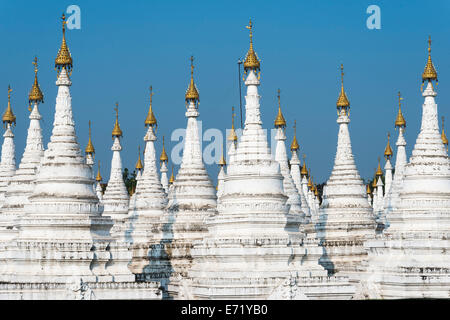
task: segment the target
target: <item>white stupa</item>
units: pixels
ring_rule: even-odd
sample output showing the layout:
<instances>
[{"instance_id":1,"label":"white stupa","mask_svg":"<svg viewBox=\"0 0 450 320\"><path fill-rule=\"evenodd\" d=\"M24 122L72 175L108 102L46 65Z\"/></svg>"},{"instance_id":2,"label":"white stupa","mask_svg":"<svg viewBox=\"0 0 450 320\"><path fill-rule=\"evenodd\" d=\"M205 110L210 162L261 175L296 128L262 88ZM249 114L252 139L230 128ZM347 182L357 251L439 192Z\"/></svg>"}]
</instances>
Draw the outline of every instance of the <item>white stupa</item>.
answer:
<instances>
[{"instance_id":1,"label":"white stupa","mask_svg":"<svg viewBox=\"0 0 450 320\"><path fill-rule=\"evenodd\" d=\"M198 241L192 251L195 263L189 274L189 279L183 283L181 295L187 298L210 299L259 299L276 298L295 287L296 294L290 298L295 299L314 298L319 295L336 298L351 297L347 286L336 289L336 279L326 278L326 271L322 268L322 277L315 278L312 270L307 271L301 267L306 251L302 244L302 237L300 231L296 237L286 230L290 205L286 204L288 198L283 188L283 178L279 164L271 155L261 121L258 88L260 84L259 78L260 62L253 49L252 36L252 26L250 20L250 48L243 66L247 75L245 82L247 87L245 128L235 153L229 162L222 195L218 204L218 213L208 220L208 233L203 241ZM302 215L298 213L291 218L290 223L299 225L302 220ZM328 286L320 287L326 281Z\"/></svg>"},{"instance_id":2,"label":"white stupa","mask_svg":"<svg viewBox=\"0 0 450 320\"><path fill-rule=\"evenodd\" d=\"M12 89L8 85L8 104L5 113L3 114L2 121L5 128L4 138L2 146L1 154L0 169L0 206L4 202L6 190L9 183L16 170L15 156L15 152L14 135L12 129L16 122L16 117L13 113L10 100L11 96Z\"/></svg>"},{"instance_id":3,"label":"white stupa","mask_svg":"<svg viewBox=\"0 0 450 320\"><path fill-rule=\"evenodd\" d=\"M164 231L165 250L170 260L170 270L171 276L168 289L170 295L178 295L179 279L186 277L192 263L191 249L194 241L203 238L207 231L205 220L216 213L216 192L205 168L202 158L201 139L197 122L199 98L199 94L193 78L193 57L191 57L191 76L190 83L185 95L187 124L182 161L169 195L168 211L169 210L168 224Z\"/></svg>"},{"instance_id":4,"label":"white stupa","mask_svg":"<svg viewBox=\"0 0 450 320\"><path fill-rule=\"evenodd\" d=\"M399 107L397 115L395 122L395 126L399 131L398 138L396 144L397 147L396 158L394 173L391 186L388 190L386 190L384 202L384 209L382 215L377 223L382 224L381 231L390 226L389 225L389 221L387 217L392 210L397 207L399 196L399 191L403 183L404 171L405 167L407 163L406 148L406 141L404 137L404 134L406 126L406 122L402 113L401 108L401 100L403 99L400 92L398 93L399 101Z\"/></svg>"},{"instance_id":5,"label":"white stupa","mask_svg":"<svg viewBox=\"0 0 450 320\"><path fill-rule=\"evenodd\" d=\"M166 217L165 211L168 201L167 196L161 183L157 169L155 145L156 137L157 121L152 108L152 97L153 93L151 90L150 97L150 106L145 122L147 129L144 138L145 144L144 161L143 170L137 182L136 189L134 195L134 202L130 202L129 219L127 231L127 241L131 241L133 252L133 259L129 267L136 276L138 281L162 281L167 280L168 274L160 275L166 271L167 262L165 257L161 257L165 251L161 249L163 237L163 228L166 223L165 219ZM136 168L143 168L139 158Z\"/></svg>"},{"instance_id":6,"label":"white stupa","mask_svg":"<svg viewBox=\"0 0 450 320\"><path fill-rule=\"evenodd\" d=\"M122 131L119 124L118 117L118 103L116 103L115 112L116 110L116 119L112 133L113 145L111 148L113 154L111 163L110 176L106 189L103 195L102 202L104 206L104 214L112 217L117 225L118 226L124 223L124 219L128 216L129 199L129 195L123 179L122 162L120 153L122 149L120 142L120 138L122 137Z\"/></svg>"},{"instance_id":7,"label":"white stupa","mask_svg":"<svg viewBox=\"0 0 450 320\"><path fill-rule=\"evenodd\" d=\"M28 202L28 196L32 193L34 186L34 182L41 159L44 153L42 132L40 124L41 116L38 109L38 104L43 102L43 95L38 83L37 76L37 58L36 56L33 63L35 66L35 75L34 82L29 94L30 114L29 118L30 120L27 137L25 150L18 168L10 181L5 194L5 199L1 208L0 221L0 240L5 241L10 240L17 235L17 230L16 226L17 221L24 213L24 204Z\"/></svg>"},{"instance_id":8,"label":"white stupa","mask_svg":"<svg viewBox=\"0 0 450 320\"><path fill-rule=\"evenodd\" d=\"M430 52L431 40L429 40L428 59L422 78L425 83L425 89L422 94L424 98L422 109L422 117L421 128L409 162L405 168L402 186L399 191L397 206L386 216L390 226L376 239L367 242L366 245L370 252L368 279L369 296L388 299L393 298L450 298L450 245L449 241L450 219L450 164L446 149L439 132L437 105L435 101L436 92L433 85L433 81L437 81L437 74L432 62Z\"/></svg>"},{"instance_id":9,"label":"white stupa","mask_svg":"<svg viewBox=\"0 0 450 320\"><path fill-rule=\"evenodd\" d=\"M54 65L58 68L58 78L56 82L58 89L56 100L54 124L51 137L35 181L35 187L24 207L24 215L18 224L19 232L17 238L7 243L0 251L1 266L8 265L0 274L0 299L102 299L139 298L156 299L162 297L155 282L138 284L134 282L134 275L126 268L118 270L114 259L124 260L109 232L113 222L110 218L102 216L97 197L93 190L92 168L86 164L76 137L72 111L70 89L71 83L69 75L72 69L72 59L65 40L65 18L63 14L63 41Z\"/></svg>"},{"instance_id":10,"label":"white stupa","mask_svg":"<svg viewBox=\"0 0 450 320\"><path fill-rule=\"evenodd\" d=\"M361 263L368 257L363 245L366 237L375 234L375 224L372 209L368 202L365 187L355 164L348 127L350 120L349 116L350 104L344 90L343 77L343 68L341 64L341 91L337 103L339 129L336 156L333 169L329 179L324 187L322 203L320 207L320 220L318 224L319 237L324 248L324 255L322 259L322 264L331 273L343 272L349 275L352 279L357 278L360 271Z\"/></svg>"}]
</instances>

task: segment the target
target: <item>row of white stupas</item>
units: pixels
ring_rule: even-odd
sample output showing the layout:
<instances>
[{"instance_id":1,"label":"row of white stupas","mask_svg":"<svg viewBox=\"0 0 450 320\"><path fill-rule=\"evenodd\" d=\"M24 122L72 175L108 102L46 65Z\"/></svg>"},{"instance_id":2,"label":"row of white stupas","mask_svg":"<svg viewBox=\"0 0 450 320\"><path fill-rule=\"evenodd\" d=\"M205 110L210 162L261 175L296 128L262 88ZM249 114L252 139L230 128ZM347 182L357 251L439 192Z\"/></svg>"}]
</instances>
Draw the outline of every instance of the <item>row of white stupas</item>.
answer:
<instances>
[{"instance_id":1,"label":"row of white stupas","mask_svg":"<svg viewBox=\"0 0 450 320\"><path fill-rule=\"evenodd\" d=\"M63 14L63 40L54 64L58 70L56 106L52 135L45 150L43 144L38 106L44 100L38 84L36 59L34 84L29 96L31 112L26 147L18 168L16 168L13 127L15 120L8 91L8 106L3 118L6 130L2 147L0 172L0 299L340 299L450 297L450 165L444 143L448 143L444 133L440 135L433 83L438 78L430 54L422 77L425 85L422 124L411 158L407 161L404 134L406 125L400 106L395 124L399 129L395 170L390 162L393 152L388 142L385 152L386 162L384 175L379 164L373 184L365 186L355 166L348 127L350 104L344 90L342 65L341 69L342 87L337 103L339 131L334 167L319 202L319 193L306 166L298 157L299 146L295 135L291 145L292 157L288 160L285 139L286 122L282 114L280 100L275 125L277 130L275 158L271 154L261 121L258 88L260 84L260 62L253 48L251 24L247 27L250 31L250 47L244 63L246 88L245 125L242 136L238 140L233 123L228 140L228 155L222 155L217 188L213 186L203 163L197 119L199 115L199 93L194 82L192 57L190 83L185 95L187 124L182 161L176 177L167 178L168 158L163 144L159 174L155 147L157 122L152 107L152 93L146 120L144 162L138 157L136 185L130 196L123 180L120 139L122 135L116 107L116 120L112 134L113 139L110 177L103 194L100 171L94 180L94 151L90 133L84 157L76 138L70 95L72 60L65 38L65 19Z\"/></svg>"}]
</instances>

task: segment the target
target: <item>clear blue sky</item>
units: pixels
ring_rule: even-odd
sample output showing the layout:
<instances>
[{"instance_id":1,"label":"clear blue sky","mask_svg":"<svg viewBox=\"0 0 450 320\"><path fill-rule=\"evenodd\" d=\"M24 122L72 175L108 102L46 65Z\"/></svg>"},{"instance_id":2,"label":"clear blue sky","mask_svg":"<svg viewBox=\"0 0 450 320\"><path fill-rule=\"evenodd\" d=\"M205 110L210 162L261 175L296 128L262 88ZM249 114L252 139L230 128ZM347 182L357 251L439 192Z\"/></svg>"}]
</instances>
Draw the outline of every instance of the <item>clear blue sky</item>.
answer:
<instances>
[{"instance_id":1,"label":"clear blue sky","mask_svg":"<svg viewBox=\"0 0 450 320\"><path fill-rule=\"evenodd\" d=\"M254 45L262 62L261 109L265 128L271 128L276 114L276 90L281 87L283 112L291 128L294 118L298 123L297 133L302 153L306 153L316 182L325 182L331 171L336 149L337 131L335 103L339 92L339 65L344 62L346 91L351 103L351 120L350 129L357 165L363 178L371 177L385 146L387 131L391 131L395 142L397 134L393 126L397 110L397 91L401 91L405 99L404 113L407 123L408 157L415 141L420 125L422 98L420 90L421 76L426 60L427 36L433 36L432 56L439 75L438 98L439 114L449 118L450 86L449 1L248 1L1 1L0 6L0 36L3 44L0 53L0 104L2 111L6 108L8 83L13 87L13 109L17 117L16 138L17 163L23 153L28 125L27 96L33 80L33 55L39 56L39 81L46 100L40 108L43 118L43 130L46 146L52 129L56 93L54 60L61 41L61 15L70 4L77 4L81 9L81 30L68 30L67 38L74 62L71 93L78 137L83 150L87 142L88 120L93 121L93 139L97 158L103 162L102 175L108 178L111 155L111 132L114 120L114 102L119 101L121 126L124 133L122 158L124 167L135 167L138 143L143 147L144 121L149 104L148 88L151 83L154 89L154 110L159 123L158 136L169 136L173 129L186 127L184 95L189 79L189 55L194 54L196 61L195 78L201 97L200 112L204 127L225 129L230 126L230 107L238 104L237 59L244 56L248 48L248 32L245 28L250 17L254 22ZM366 29L366 9L371 3L381 7L381 30ZM216 180L217 166L208 166L211 178ZM288 142L292 137L292 129L288 129ZM161 149L161 138L157 146L158 154Z\"/></svg>"}]
</instances>

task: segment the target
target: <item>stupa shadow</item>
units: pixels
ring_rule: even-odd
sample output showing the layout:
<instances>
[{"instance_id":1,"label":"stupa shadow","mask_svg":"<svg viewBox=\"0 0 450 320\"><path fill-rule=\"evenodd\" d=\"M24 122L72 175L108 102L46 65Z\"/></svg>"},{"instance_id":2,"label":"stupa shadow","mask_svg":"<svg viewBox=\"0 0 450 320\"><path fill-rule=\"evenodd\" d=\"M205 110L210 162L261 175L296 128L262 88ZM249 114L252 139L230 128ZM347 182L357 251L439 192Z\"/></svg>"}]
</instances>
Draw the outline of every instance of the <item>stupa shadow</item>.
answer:
<instances>
[{"instance_id":1,"label":"stupa shadow","mask_svg":"<svg viewBox=\"0 0 450 320\"><path fill-rule=\"evenodd\" d=\"M169 210L166 215L167 220L162 224L161 229L155 232L161 231L161 237L159 242L151 244L147 255L149 263L143 269L143 274L150 276L150 281L160 281L160 288L163 293L163 299L168 300L173 300L174 298L169 292L168 288L174 271L171 263L171 259L168 247L172 244L174 235L173 230L173 225L175 221L176 212Z\"/></svg>"},{"instance_id":2,"label":"stupa shadow","mask_svg":"<svg viewBox=\"0 0 450 320\"><path fill-rule=\"evenodd\" d=\"M324 210L319 210L318 220L314 227L316 231L317 237L319 244L322 249L323 254L319 259L319 265L325 268L328 272L328 276L332 276L334 273L335 267L332 261L329 256L325 245L324 245L326 241L325 226L328 220L328 215Z\"/></svg>"}]
</instances>

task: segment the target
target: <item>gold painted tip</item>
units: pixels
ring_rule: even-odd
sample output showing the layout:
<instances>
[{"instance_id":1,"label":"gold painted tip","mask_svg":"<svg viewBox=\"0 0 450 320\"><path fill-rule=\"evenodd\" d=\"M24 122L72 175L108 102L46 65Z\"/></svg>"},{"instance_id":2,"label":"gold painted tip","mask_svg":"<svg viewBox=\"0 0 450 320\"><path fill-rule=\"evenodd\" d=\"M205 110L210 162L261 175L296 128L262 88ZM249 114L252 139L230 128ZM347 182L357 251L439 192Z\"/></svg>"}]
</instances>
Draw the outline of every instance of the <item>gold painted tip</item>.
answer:
<instances>
[{"instance_id":1,"label":"gold painted tip","mask_svg":"<svg viewBox=\"0 0 450 320\"><path fill-rule=\"evenodd\" d=\"M260 70L260 61L256 53L253 48L253 25L251 20L250 18L249 24L250 25L245 27L249 30L250 46L245 58L244 65L244 69L247 73L248 70L253 70L256 72Z\"/></svg>"},{"instance_id":2,"label":"gold painted tip","mask_svg":"<svg viewBox=\"0 0 450 320\"><path fill-rule=\"evenodd\" d=\"M381 168L380 162L380 158L378 158L378 165L376 173L375 172L376 177L379 177L383 175L383 172Z\"/></svg>"},{"instance_id":3,"label":"gold painted tip","mask_svg":"<svg viewBox=\"0 0 450 320\"><path fill-rule=\"evenodd\" d=\"M138 170L142 170L143 168L143 166L140 155L140 145L138 148L138 159L136 164L135 167Z\"/></svg>"},{"instance_id":4,"label":"gold painted tip","mask_svg":"<svg viewBox=\"0 0 450 320\"><path fill-rule=\"evenodd\" d=\"M428 44L428 56L426 65L424 71L422 75L422 82L426 81L426 80L430 81L434 80L437 81L437 73L435 68L431 59L431 38L429 35Z\"/></svg>"},{"instance_id":5,"label":"gold painted tip","mask_svg":"<svg viewBox=\"0 0 450 320\"><path fill-rule=\"evenodd\" d=\"M38 83L37 74L38 69L37 66L38 66L37 62L38 60L36 56L34 60L32 63L34 66L35 75L33 84L29 94L29 104L31 105L32 102L39 103L43 103L44 101L44 97L42 92Z\"/></svg>"},{"instance_id":6,"label":"gold painted tip","mask_svg":"<svg viewBox=\"0 0 450 320\"><path fill-rule=\"evenodd\" d=\"M145 126L155 126L157 125L157 121L152 109L152 97L154 94L152 88L152 86L150 86L150 103L148 112L147 116L145 120Z\"/></svg>"},{"instance_id":7,"label":"gold painted tip","mask_svg":"<svg viewBox=\"0 0 450 320\"><path fill-rule=\"evenodd\" d=\"M73 66L72 61L72 59L69 48L68 48L65 37L65 25L68 23L66 22L64 13L63 12L62 19L62 28L63 34L62 43L57 55L55 59L55 68L59 70L62 68L66 68L67 71L70 72Z\"/></svg>"},{"instance_id":8,"label":"gold painted tip","mask_svg":"<svg viewBox=\"0 0 450 320\"><path fill-rule=\"evenodd\" d=\"M194 58L192 55L190 59L191 63L191 75L190 82L185 94L185 100L187 103L191 101L192 101L195 103L199 101L199 94L196 86L194 81L193 74L194 66L193 64Z\"/></svg>"},{"instance_id":9,"label":"gold painted tip","mask_svg":"<svg viewBox=\"0 0 450 320\"><path fill-rule=\"evenodd\" d=\"M163 147L160 157L160 162L167 162L168 160L168 156L165 149L164 136L163 137Z\"/></svg>"},{"instance_id":10,"label":"gold painted tip","mask_svg":"<svg viewBox=\"0 0 450 320\"><path fill-rule=\"evenodd\" d=\"M95 151L94 147L92 143L91 132L91 121L89 121L89 136L88 143L85 149L85 153L88 154L94 154L95 152Z\"/></svg>"},{"instance_id":11,"label":"gold painted tip","mask_svg":"<svg viewBox=\"0 0 450 320\"><path fill-rule=\"evenodd\" d=\"M116 112L116 118L114 127L112 133L112 137L122 137L123 133L120 127L118 119L118 103L116 103L116 107L114 109Z\"/></svg>"},{"instance_id":12,"label":"gold painted tip","mask_svg":"<svg viewBox=\"0 0 450 320\"><path fill-rule=\"evenodd\" d=\"M277 93L278 103L278 113L276 118L274 122L274 124L276 128L281 127L283 128L286 127L286 121L283 115L281 110L280 97L280 89L278 89L278 95Z\"/></svg>"},{"instance_id":13,"label":"gold painted tip","mask_svg":"<svg viewBox=\"0 0 450 320\"><path fill-rule=\"evenodd\" d=\"M341 64L341 91L340 93L336 104L338 108L345 107L349 107L350 105L349 101L346 95L344 88L344 77L343 64Z\"/></svg>"},{"instance_id":14,"label":"gold painted tip","mask_svg":"<svg viewBox=\"0 0 450 320\"><path fill-rule=\"evenodd\" d=\"M8 84L8 102L7 107L4 114L3 115L2 119L3 123L7 123L11 125L12 124L16 124L16 117L13 112L12 109L10 99L12 90L10 86Z\"/></svg>"},{"instance_id":15,"label":"gold painted tip","mask_svg":"<svg viewBox=\"0 0 450 320\"><path fill-rule=\"evenodd\" d=\"M98 161L98 170L97 174L96 179L97 182L101 182L102 180L102 176L100 174L100 161Z\"/></svg>"},{"instance_id":16,"label":"gold painted tip","mask_svg":"<svg viewBox=\"0 0 450 320\"><path fill-rule=\"evenodd\" d=\"M390 159L392 157L393 153L392 149L390 145L390 135L388 132L388 139L387 144L385 148L384 155L386 159Z\"/></svg>"},{"instance_id":17,"label":"gold painted tip","mask_svg":"<svg viewBox=\"0 0 450 320\"><path fill-rule=\"evenodd\" d=\"M173 164L172 166L172 171L171 175L169 179L169 184L173 184L175 179L174 177L173 168Z\"/></svg>"}]
</instances>

